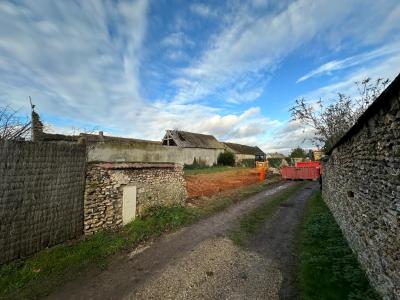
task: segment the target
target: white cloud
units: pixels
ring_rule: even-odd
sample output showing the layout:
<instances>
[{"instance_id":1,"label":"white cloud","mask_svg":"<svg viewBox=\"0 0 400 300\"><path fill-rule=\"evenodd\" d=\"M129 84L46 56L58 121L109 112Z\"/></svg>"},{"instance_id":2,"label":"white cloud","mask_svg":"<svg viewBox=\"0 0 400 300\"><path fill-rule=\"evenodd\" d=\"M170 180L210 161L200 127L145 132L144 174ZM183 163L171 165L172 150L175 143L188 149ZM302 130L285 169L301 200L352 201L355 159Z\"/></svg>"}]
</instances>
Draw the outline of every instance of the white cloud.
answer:
<instances>
[{"instance_id":1,"label":"white cloud","mask_svg":"<svg viewBox=\"0 0 400 300\"><path fill-rule=\"evenodd\" d=\"M0 72L2 76L0 97L1 101L9 102L18 107L23 106L28 108L27 96L30 95L40 111L55 114L67 118L85 120L89 123L107 124L109 126L120 126L125 116L115 117L117 107L131 108L140 106L143 102L140 95L139 72L143 40L146 33L147 21L147 1L138 0L133 2L105 3L95 1L73 2L61 2L45 1L40 5L29 2L9 3L0 6Z\"/></svg>"},{"instance_id":2,"label":"white cloud","mask_svg":"<svg viewBox=\"0 0 400 300\"><path fill-rule=\"evenodd\" d=\"M306 149L315 148L311 141L314 135L313 130L309 128L305 128L302 124L296 121L288 121L278 129L276 131L273 136L268 138L262 145L261 147L266 153L275 152L279 152L283 154L289 154L292 149L298 146Z\"/></svg>"},{"instance_id":3,"label":"white cloud","mask_svg":"<svg viewBox=\"0 0 400 300\"><path fill-rule=\"evenodd\" d=\"M336 97L338 92L353 96L357 96L358 94L355 82L359 82L366 78L370 78L373 80L380 78L392 80L398 75L400 71L398 66L400 66L400 52L395 55L387 57L372 64L360 66L345 76L331 84L320 87L301 96L307 99L323 99L324 101L328 101Z\"/></svg>"},{"instance_id":4,"label":"white cloud","mask_svg":"<svg viewBox=\"0 0 400 300\"><path fill-rule=\"evenodd\" d=\"M194 42L187 36L182 32L175 32L170 34L163 39L161 43L166 46L173 47L192 46L194 46Z\"/></svg>"},{"instance_id":5,"label":"white cloud","mask_svg":"<svg viewBox=\"0 0 400 300\"><path fill-rule=\"evenodd\" d=\"M214 11L208 6L204 4L200 3L195 3L197 4L193 4L190 6L190 10L194 13L202 17L212 17L216 16L216 12Z\"/></svg>"},{"instance_id":6,"label":"white cloud","mask_svg":"<svg viewBox=\"0 0 400 300\"><path fill-rule=\"evenodd\" d=\"M379 3L379 5L372 1L367 4L363 1L322 1L300 0L291 3L284 9L273 15L257 15L257 11L246 5L238 6L232 15L223 19L228 21L226 27L210 41L208 49L202 55L200 59L181 71L181 77L185 79L185 84L177 86L179 90L175 98L180 101L193 101L212 94L220 94L222 99L226 97L225 92L235 86L244 77L259 76L273 70L277 67L284 57L300 47L314 41L320 41L331 48L335 48L348 38L356 39L359 46L371 42L370 38L361 39L361 31L377 26L395 4L395 2ZM388 26L392 26L390 30L394 28L400 28L400 23L391 22ZM367 6L375 12L359 10L360 6ZM387 28L381 36L385 36L389 32ZM258 86L263 89L263 81Z\"/></svg>"},{"instance_id":7,"label":"white cloud","mask_svg":"<svg viewBox=\"0 0 400 300\"><path fill-rule=\"evenodd\" d=\"M296 81L299 82L306 80L312 77L319 76L327 73L330 74L331 72L353 67L370 61L379 58L385 57L389 55L400 54L400 43L395 43L388 46L384 46L375 50L360 54L340 60L334 60L324 64L306 74Z\"/></svg>"}]
</instances>

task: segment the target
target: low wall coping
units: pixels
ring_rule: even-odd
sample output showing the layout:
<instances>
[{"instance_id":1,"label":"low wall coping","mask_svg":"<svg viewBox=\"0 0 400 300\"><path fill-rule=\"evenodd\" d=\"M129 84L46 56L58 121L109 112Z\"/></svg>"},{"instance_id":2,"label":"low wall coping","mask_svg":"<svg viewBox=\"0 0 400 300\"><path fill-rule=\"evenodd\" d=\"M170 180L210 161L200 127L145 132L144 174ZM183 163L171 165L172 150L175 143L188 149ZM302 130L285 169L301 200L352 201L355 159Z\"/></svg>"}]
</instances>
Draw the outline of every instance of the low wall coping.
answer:
<instances>
[{"instance_id":1,"label":"low wall coping","mask_svg":"<svg viewBox=\"0 0 400 300\"><path fill-rule=\"evenodd\" d=\"M158 168L175 168L177 164L171 163L103 163L99 164L95 164L97 166L104 169L137 169Z\"/></svg>"}]
</instances>

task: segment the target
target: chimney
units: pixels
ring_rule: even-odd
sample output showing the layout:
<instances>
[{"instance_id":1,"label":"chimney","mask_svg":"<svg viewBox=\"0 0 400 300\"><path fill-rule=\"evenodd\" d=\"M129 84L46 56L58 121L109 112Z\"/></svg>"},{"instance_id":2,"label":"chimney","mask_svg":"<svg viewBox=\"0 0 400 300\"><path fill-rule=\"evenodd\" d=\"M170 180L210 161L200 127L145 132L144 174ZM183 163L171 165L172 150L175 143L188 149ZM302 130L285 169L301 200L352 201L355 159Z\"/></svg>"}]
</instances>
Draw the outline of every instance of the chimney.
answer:
<instances>
[{"instance_id":1,"label":"chimney","mask_svg":"<svg viewBox=\"0 0 400 300\"><path fill-rule=\"evenodd\" d=\"M33 142L37 142L42 140L43 138L43 124L40 120L39 114L37 113L32 109L31 118L31 137Z\"/></svg>"}]
</instances>

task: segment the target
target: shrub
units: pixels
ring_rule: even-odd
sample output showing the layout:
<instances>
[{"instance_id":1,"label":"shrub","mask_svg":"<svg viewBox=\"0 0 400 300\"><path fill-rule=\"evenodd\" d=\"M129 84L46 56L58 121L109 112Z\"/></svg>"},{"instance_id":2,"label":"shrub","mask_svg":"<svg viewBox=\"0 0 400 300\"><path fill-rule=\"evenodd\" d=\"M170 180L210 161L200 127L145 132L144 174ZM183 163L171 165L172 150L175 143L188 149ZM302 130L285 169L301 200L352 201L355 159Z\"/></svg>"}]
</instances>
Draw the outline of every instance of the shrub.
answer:
<instances>
[{"instance_id":1,"label":"shrub","mask_svg":"<svg viewBox=\"0 0 400 300\"><path fill-rule=\"evenodd\" d=\"M230 166L234 166L235 162L234 154L230 152L226 151L224 152L219 154L217 159L218 165Z\"/></svg>"},{"instance_id":2,"label":"shrub","mask_svg":"<svg viewBox=\"0 0 400 300\"><path fill-rule=\"evenodd\" d=\"M191 165L185 164L184 167L185 170L198 169L206 168L207 167L206 162L200 159L200 158L198 159L194 158L193 163Z\"/></svg>"},{"instance_id":3,"label":"shrub","mask_svg":"<svg viewBox=\"0 0 400 300\"><path fill-rule=\"evenodd\" d=\"M245 159L241 160L239 164L241 167L245 167L254 168L255 166L255 159Z\"/></svg>"},{"instance_id":4,"label":"shrub","mask_svg":"<svg viewBox=\"0 0 400 300\"><path fill-rule=\"evenodd\" d=\"M270 167L277 168L281 167L282 163L282 159L280 158L269 158L268 160L267 158Z\"/></svg>"}]
</instances>

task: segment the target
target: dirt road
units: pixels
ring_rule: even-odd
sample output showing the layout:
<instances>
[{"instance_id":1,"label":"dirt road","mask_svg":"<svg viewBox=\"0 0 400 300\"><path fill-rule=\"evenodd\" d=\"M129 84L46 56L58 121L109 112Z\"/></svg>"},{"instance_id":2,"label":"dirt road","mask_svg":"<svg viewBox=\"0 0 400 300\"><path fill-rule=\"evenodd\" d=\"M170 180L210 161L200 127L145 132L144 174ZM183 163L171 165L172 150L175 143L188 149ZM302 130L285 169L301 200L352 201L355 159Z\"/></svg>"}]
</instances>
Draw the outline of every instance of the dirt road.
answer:
<instances>
[{"instance_id":1,"label":"dirt road","mask_svg":"<svg viewBox=\"0 0 400 300\"><path fill-rule=\"evenodd\" d=\"M252 239L245 249L236 246L226 236L237 224L237 220L245 213L255 208L264 201L268 201L268 197L293 184L289 182L255 195L232 206L221 212L188 227L166 236L151 245L145 245L131 253L122 255L114 260L106 270L98 274L93 274L69 283L48 298L51 299L245 299L278 299L278 294L284 299L295 299L296 293L293 283L293 270L296 260L294 248L298 221L307 199L316 187L314 183L301 190L292 197L266 222L264 231Z\"/></svg>"}]
</instances>

